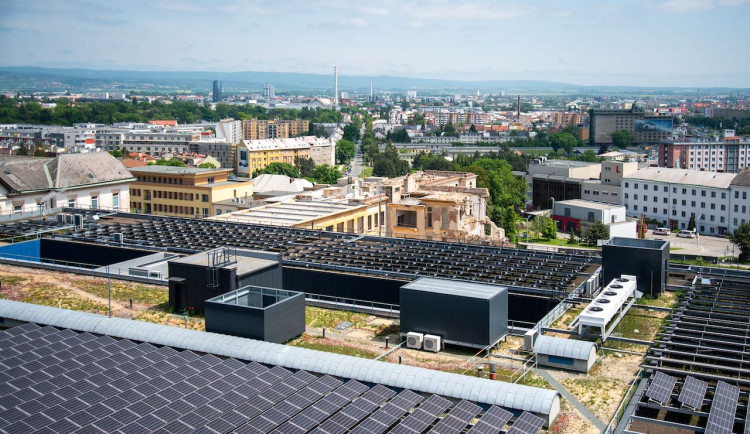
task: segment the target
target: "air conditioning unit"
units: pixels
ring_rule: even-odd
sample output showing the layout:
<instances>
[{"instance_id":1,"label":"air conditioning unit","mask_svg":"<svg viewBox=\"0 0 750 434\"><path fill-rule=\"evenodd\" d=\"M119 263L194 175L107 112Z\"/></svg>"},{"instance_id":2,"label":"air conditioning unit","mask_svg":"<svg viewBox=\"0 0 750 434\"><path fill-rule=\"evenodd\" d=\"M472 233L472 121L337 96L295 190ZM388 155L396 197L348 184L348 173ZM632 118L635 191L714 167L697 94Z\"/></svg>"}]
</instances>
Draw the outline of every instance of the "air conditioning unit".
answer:
<instances>
[{"instance_id":1,"label":"air conditioning unit","mask_svg":"<svg viewBox=\"0 0 750 434\"><path fill-rule=\"evenodd\" d=\"M113 242L117 244L122 244L123 240L123 236L122 233L114 233L113 236Z\"/></svg>"},{"instance_id":2,"label":"air conditioning unit","mask_svg":"<svg viewBox=\"0 0 750 434\"><path fill-rule=\"evenodd\" d=\"M70 214L66 214L65 217L65 224L70 225L74 225L75 221L75 219L74 215Z\"/></svg>"},{"instance_id":3,"label":"air conditioning unit","mask_svg":"<svg viewBox=\"0 0 750 434\"><path fill-rule=\"evenodd\" d=\"M441 349L441 340L440 336L425 334L423 341L423 346L424 350L434 352L439 352Z\"/></svg>"},{"instance_id":4,"label":"air conditioning unit","mask_svg":"<svg viewBox=\"0 0 750 434\"><path fill-rule=\"evenodd\" d=\"M74 217L74 225L77 227L83 228L84 220L83 215L81 214L75 214Z\"/></svg>"},{"instance_id":5,"label":"air conditioning unit","mask_svg":"<svg viewBox=\"0 0 750 434\"><path fill-rule=\"evenodd\" d=\"M533 351L533 349L536 339L538 336L538 330L534 329L532 329L527 331L524 335L524 349L528 351Z\"/></svg>"},{"instance_id":6,"label":"air conditioning unit","mask_svg":"<svg viewBox=\"0 0 750 434\"><path fill-rule=\"evenodd\" d=\"M63 214L59 214L55 217L57 218L57 223L60 224L64 224L65 220L65 215Z\"/></svg>"},{"instance_id":7,"label":"air conditioning unit","mask_svg":"<svg viewBox=\"0 0 750 434\"><path fill-rule=\"evenodd\" d=\"M407 347L414 349L421 349L424 337L424 335L420 333L413 332L409 332L407 335Z\"/></svg>"}]
</instances>

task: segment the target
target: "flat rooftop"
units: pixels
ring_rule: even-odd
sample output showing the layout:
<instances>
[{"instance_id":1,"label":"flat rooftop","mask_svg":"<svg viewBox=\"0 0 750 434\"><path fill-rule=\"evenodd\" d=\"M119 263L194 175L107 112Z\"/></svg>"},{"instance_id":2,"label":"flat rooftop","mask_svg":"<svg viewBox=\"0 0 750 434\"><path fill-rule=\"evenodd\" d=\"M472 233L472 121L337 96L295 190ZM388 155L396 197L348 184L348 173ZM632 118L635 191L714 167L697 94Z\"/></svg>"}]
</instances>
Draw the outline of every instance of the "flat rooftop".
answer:
<instances>
[{"instance_id":1,"label":"flat rooftop","mask_svg":"<svg viewBox=\"0 0 750 434\"><path fill-rule=\"evenodd\" d=\"M600 210L608 210L612 209L623 208L623 205L617 205L599 202L590 201L579 199L574 199L570 200L560 201L555 202L555 206L560 205L565 205L578 207L583 208L595 209Z\"/></svg>"},{"instance_id":2,"label":"flat rooftop","mask_svg":"<svg viewBox=\"0 0 750 434\"><path fill-rule=\"evenodd\" d=\"M237 267L237 275L242 275L278 265L279 261L236 255L232 255L230 263L219 268L233 267ZM209 254L215 250L202 252L177 259L170 262L200 266L208 266L212 263Z\"/></svg>"},{"instance_id":3,"label":"flat rooftop","mask_svg":"<svg viewBox=\"0 0 750 434\"><path fill-rule=\"evenodd\" d=\"M195 175L224 172L228 173L232 171L232 169L214 169L206 168L184 167L172 166L149 165L129 169L131 173L167 174L191 174Z\"/></svg>"},{"instance_id":4,"label":"flat rooftop","mask_svg":"<svg viewBox=\"0 0 750 434\"><path fill-rule=\"evenodd\" d=\"M638 180L705 187L727 189L738 174L669 168L659 167L649 167L647 168L639 169L626 176L622 177L624 181L631 181Z\"/></svg>"},{"instance_id":5,"label":"flat rooftop","mask_svg":"<svg viewBox=\"0 0 750 434\"><path fill-rule=\"evenodd\" d=\"M488 300L507 290L505 287L494 285L475 283L464 281L430 278L420 278L401 287L403 288L420 291L458 296Z\"/></svg>"},{"instance_id":6,"label":"flat rooftop","mask_svg":"<svg viewBox=\"0 0 750 434\"><path fill-rule=\"evenodd\" d=\"M347 212L363 205L340 202L306 201L281 202L212 217L211 220L228 221L239 223L264 224L271 224L283 226L294 226L312 220L333 216L340 213Z\"/></svg>"}]
</instances>

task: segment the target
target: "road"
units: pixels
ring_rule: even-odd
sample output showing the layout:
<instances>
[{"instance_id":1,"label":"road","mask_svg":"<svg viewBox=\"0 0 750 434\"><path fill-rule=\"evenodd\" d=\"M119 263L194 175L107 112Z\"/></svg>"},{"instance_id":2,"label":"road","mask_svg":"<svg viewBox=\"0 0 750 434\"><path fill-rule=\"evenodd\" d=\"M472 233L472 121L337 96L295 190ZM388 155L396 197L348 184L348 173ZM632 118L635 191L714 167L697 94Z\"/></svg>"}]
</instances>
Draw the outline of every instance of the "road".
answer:
<instances>
[{"instance_id":1,"label":"road","mask_svg":"<svg viewBox=\"0 0 750 434\"><path fill-rule=\"evenodd\" d=\"M361 142L361 138L357 141L356 148L356 155L350 163L351 169L349 174L354 178L358 177L361 172L363 168L362 163ZM360 136L364 134L365 130L364 123L360 131Z\"/></svg>"}]
</instances>

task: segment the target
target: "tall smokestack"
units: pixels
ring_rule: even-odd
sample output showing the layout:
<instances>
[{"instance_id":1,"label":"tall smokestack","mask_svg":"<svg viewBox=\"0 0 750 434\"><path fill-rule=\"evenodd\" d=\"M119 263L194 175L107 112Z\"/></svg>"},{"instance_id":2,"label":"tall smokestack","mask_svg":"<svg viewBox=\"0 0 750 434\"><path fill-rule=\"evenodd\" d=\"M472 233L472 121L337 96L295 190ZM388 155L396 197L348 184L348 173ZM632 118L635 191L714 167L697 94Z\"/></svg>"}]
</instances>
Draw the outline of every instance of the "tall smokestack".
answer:
<instances>
[{"instance_id":1,"label":"tall smokestack","mask_svg":"<svg viewBox=\"0 0 750 434\"><path fill-rule=\"evenodd\" d=\"M517 100L517 120L521 120L520 119L521 106L520 95L518 95Z\"/></svg>"},{"instance_id":2,"label":"tall smokestack","mask_svg":"<svg viewBox=\"0 0 750 434\"><path fill-rule=\"evenodd\" d=\"M334 107L338 107L338 79L337 66L335 66L334 69L334 79L335 83L334 96Z\"/></svg>"}]
</instances>

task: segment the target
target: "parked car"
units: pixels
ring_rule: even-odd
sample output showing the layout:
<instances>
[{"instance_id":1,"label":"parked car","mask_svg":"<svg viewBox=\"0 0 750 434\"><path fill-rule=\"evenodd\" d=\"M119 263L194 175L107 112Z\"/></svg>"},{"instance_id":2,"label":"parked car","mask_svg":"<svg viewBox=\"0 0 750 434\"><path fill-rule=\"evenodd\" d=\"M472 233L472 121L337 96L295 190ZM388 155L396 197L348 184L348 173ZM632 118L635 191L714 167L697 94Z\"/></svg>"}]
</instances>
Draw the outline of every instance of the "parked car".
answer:
<instances>
[{"instance_id":1,"label":"parked car","mask_svg":"<svg viewBox=\"0 0 750 434\"><path fill-rule=\"evenodd\" d=\"M665 228L661 227L663 228L657 228L653 230L653 234L656 235L662 235L666 236L670 235L671 231L670 228Z\"/></svg>"},{"instance_id":2,"label":"parked car","mask_svg":"<svg viewBox=\"0 0 750 434\"><path fill-rule=\"evenodd\" d=\"M681 230L681 231L677 233L677 237L691 238L695 238L696 237L696 233L693 229L693 231L689 230Z\"/></svg>"}]
</instances>

